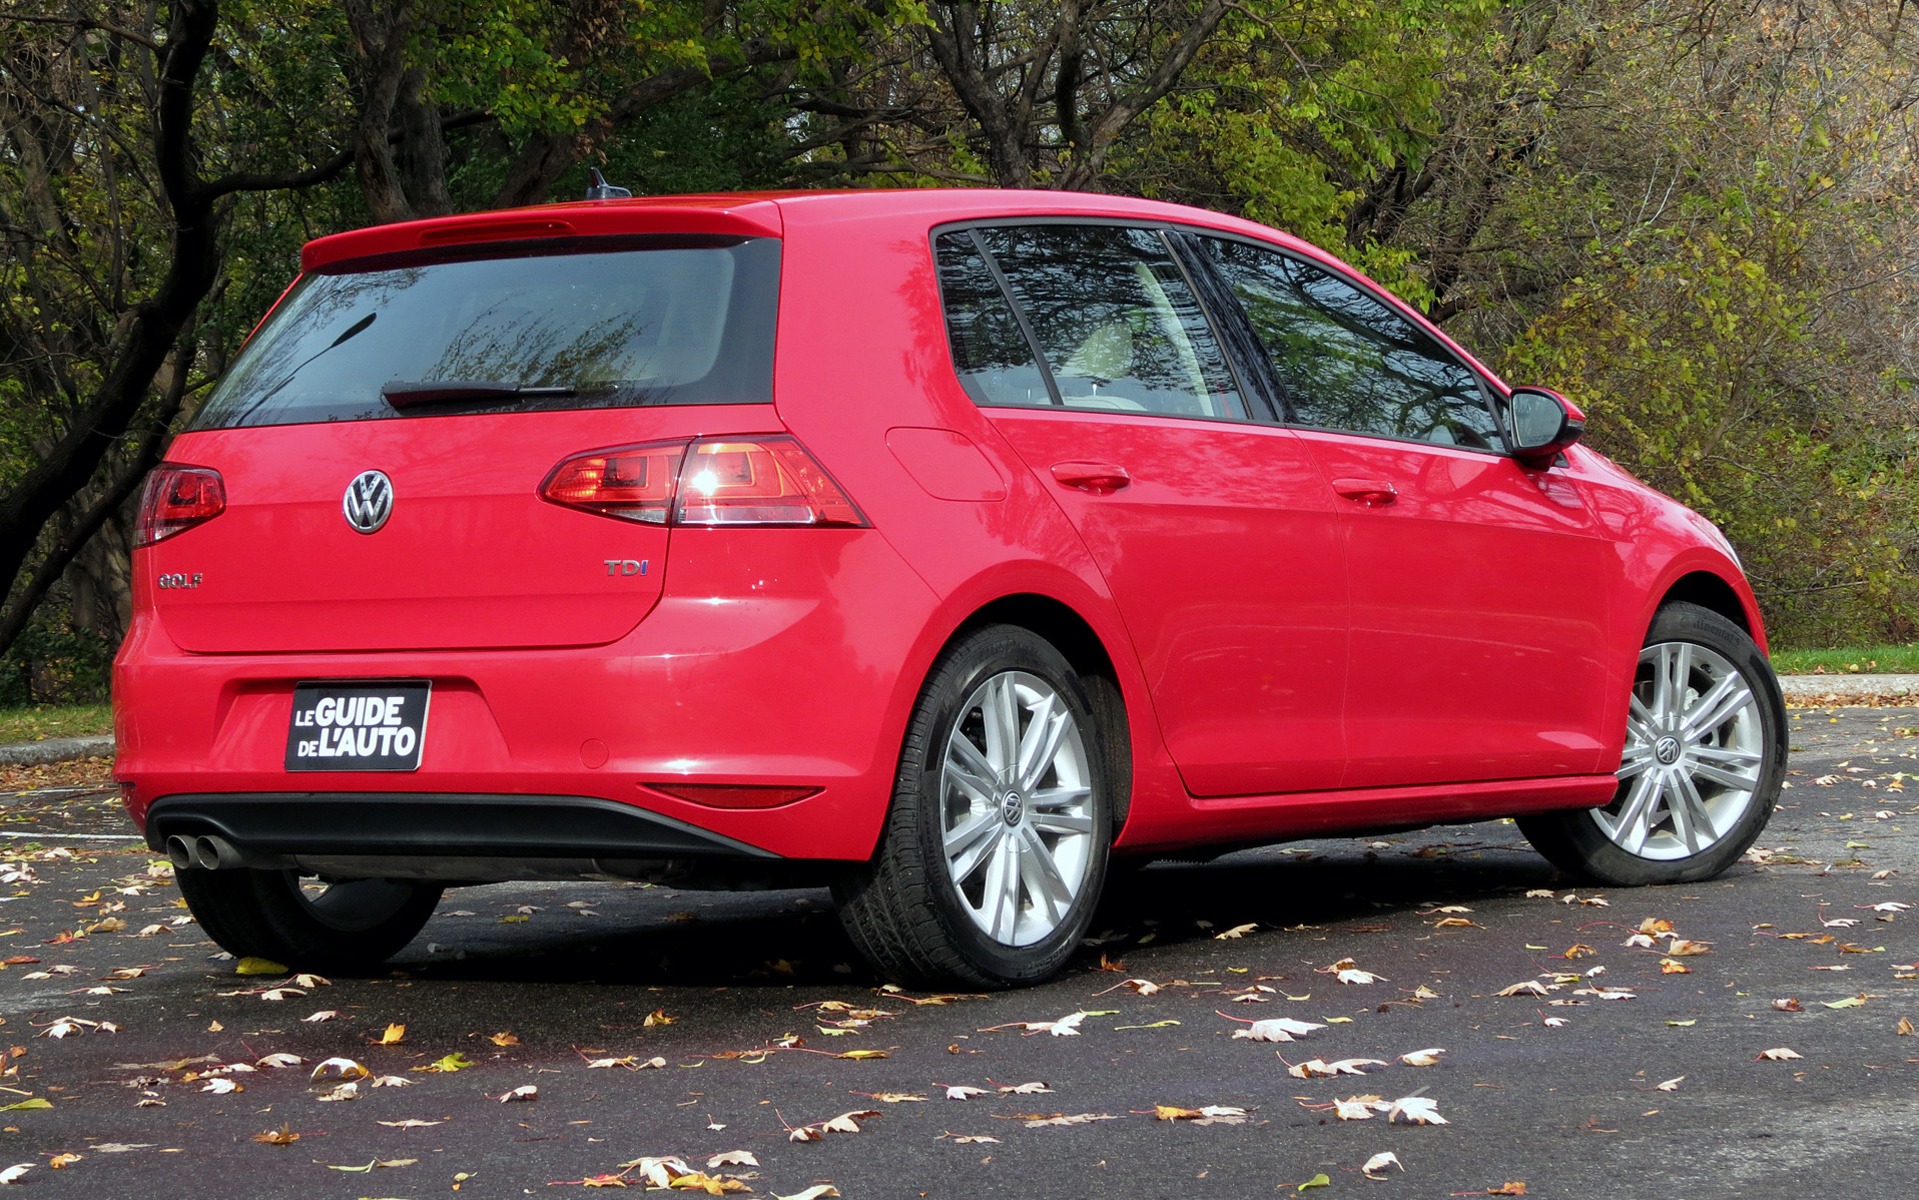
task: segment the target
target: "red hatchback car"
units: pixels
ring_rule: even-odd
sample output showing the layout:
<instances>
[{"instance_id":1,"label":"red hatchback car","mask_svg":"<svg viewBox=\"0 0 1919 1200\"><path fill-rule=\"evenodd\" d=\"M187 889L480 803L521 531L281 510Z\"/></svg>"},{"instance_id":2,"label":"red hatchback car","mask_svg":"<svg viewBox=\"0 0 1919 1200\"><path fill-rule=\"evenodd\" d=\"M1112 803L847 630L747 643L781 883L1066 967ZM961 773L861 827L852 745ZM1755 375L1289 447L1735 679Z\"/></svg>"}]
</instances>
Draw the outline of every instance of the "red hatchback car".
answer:
<instances>
[{"instance_id":1,"label":"red hatchback car","mask_svg":"<svg viewBox=\"0 0 1919 1200\"><path fill-rule=\"evenodd\" d=\"M1162 203L1044 192L912 191L711 196L584 202L379 227L313 241L298 278L150 480L139 524L135 620L116 664L118 767L128 806L209 934L229 951L336 970L377 965L417 934L447 884L520 879L672 880L683 885L831 884L853 941L890 977L990 986L1032 982L1058 969L1083 936L1111 864L1160 853L1513 816L1555 864L1613 884L1701 880L1734 862L1769 818L1786 754L1783 709L1753 598L1730 546L1712 524L1579 445L1581 413L1551 391L1510 388L1415 313L1312 246L1246 221Z\"/></svg>"}]
</instances>

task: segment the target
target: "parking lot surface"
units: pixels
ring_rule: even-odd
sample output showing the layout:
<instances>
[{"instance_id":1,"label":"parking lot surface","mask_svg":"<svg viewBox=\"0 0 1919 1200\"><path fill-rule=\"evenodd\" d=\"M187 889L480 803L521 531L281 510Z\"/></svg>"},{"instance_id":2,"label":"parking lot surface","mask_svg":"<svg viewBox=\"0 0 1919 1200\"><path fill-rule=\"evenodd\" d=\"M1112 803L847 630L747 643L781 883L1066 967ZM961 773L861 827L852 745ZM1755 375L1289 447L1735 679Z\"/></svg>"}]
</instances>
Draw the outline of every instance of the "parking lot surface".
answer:
<instances>
[{"instance_id":1,"label":"parking lot surface","mask_svg":"<svg viewBox=\"0 0 1919 1200\"><path fill-rule=\"evenodd\" d=\"M1919 897L1919 710L1795 709L1790 789L1748 860L1715 882L1660 890L1592 889L1555 873L1507 822L1300 844L1150 867L1120 879L1086 949L1055 982L1020 992L971 997L884 989L843 940L825 892L700 893L607 884L518 884L451 890L421 936L377 979L311 978L223 957L189 920L163 862L132 837L100 763L13 769L0 782L0 1049L10 1054L0 1084L0 1167L41 1194L332 1197L516 1196L673 1182L690 1193L892 1197L1270 1196L1316 1182L1318 1195L1645 1197L1889 1196L1909 1191L1907 1153L1919 1124ZM1312 1025L1289 1042L1261 1040L1275 1017Z\"/></svg>"}]
</instances>

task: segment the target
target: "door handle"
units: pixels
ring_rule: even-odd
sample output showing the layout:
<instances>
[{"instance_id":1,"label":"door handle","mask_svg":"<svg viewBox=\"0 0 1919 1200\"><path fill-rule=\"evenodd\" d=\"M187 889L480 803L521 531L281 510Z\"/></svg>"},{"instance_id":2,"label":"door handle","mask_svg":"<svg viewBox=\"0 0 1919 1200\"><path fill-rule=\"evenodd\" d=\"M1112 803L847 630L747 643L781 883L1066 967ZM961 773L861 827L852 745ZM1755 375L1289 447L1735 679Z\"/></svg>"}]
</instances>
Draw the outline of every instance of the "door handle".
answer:
<instances>
[{"instance_id":1,"label":"door handle","mask_svg":"<svg viewBox=\"0 0 1919 1200\"><path fill-rule=\"evenodd\" d=\"M1374 507L1393 504L1397 497L1396 489L1390 482L1363 479L1344 478L1332 480L1332 487L1337 494L1363 506Z\"/></svg>"},{"instance_id":2,"label":"door handle","mask_svg":"<svg viewBox=\"0 0 1919 1200\"><path fill-rule=\"evenodd\" d=\"M1059 483L1096 495L1106 495L1128 486L1132 480L1123 467L1109 463L1074 461L1054 464L1050 472Z\"/></svg>"}]
</instances>

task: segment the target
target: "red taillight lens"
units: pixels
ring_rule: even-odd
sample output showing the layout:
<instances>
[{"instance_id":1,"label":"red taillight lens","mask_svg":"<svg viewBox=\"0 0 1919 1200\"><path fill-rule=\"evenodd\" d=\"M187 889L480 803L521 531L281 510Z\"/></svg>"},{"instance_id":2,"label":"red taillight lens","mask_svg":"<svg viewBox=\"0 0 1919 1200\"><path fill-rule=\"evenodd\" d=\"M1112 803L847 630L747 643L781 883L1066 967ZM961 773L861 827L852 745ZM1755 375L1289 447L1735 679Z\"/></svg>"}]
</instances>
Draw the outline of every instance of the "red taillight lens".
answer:
<instances>
[{"instance_id":1,"label":"red taillight lens","mask_svg":"<svg viewBox=\"0 0 1919 1200\"><path fill-rule=\"evenodd\" d=\"M622 519L656 524L861 527L867 524L862 514L819 463L793 438L781 435L736 439L710 439L592 451L561 462L541 487L541 497L552 502Z\"/></svg>"},{"instance_id":2,"label":"red taillight lens","mask_svg":"<svg viewBox=\"0 0 1919 1200\"><path fill-rule=\"evenodd\" d=\"M214 469L162 463L151 472L145 484L136 526L134 544L136 548L152 545L220 515L226 506L223 480Z\"/></svg>"},{"instance_id":3,"label":"red taillight lens","mask_svg":"<svg viewBox=\"0 0 1919 1200\"><path fill-rule=\"evenodd\" d=\"M769 437L743 441L718 440L693 443L682 468L676 522L685 525L786 525L863 526L866 520L824 469L793 438Z\"/></svg>"},{"instance_id":4,"label":"red taillight lens","mask_svg":"<svg viewBox=\"0 0 1919 1200\"><path fill-rule=\"evenodd\" d=\"M686 447L684 442L636 446L591 452L564 461L548 476L540 495L551 502L625 520L665 525L671 512L677 478Z\"/></svg>"}]
</instances>

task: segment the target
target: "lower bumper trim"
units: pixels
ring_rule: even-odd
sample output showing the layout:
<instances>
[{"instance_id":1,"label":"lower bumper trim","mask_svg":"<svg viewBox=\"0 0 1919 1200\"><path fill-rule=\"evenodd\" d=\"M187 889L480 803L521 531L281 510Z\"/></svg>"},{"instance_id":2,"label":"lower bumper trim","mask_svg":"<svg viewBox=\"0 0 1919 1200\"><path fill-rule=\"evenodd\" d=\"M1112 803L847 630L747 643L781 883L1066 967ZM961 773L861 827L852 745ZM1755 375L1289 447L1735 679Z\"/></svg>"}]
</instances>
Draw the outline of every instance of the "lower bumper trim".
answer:
<instances>
[{"instance_id":1,"label":"lower bumper trim","mask_svg":"<svg viewBox=\"0 0 1919 1200\"><path fill-rule=\"evenodd\" d=\"M357 856L394 858L699 859L774 861L779 855L643 809L594 797L486 794L277 792L273 793L174 794L158 798L148 809L144 832L149 847L162 852L169 837L222 837L249 862Z\"/></svg>"}]
</instances>

